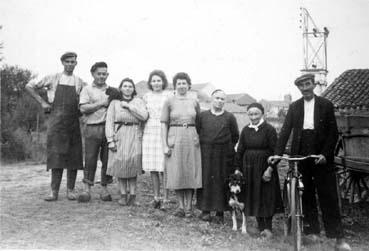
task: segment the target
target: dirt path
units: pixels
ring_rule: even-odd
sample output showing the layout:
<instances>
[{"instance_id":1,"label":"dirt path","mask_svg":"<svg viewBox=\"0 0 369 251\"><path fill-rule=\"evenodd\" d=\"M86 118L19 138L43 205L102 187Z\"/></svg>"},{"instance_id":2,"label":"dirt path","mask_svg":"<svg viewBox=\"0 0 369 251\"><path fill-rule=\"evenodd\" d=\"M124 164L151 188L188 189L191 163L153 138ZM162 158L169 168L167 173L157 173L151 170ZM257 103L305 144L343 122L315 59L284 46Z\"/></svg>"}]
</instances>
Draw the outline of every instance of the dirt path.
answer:
<instances>
[{"instance_id":1,"label":"dirt path","mask_svg":"<svg viewBox=\"0 0 369 251\"><path fill-rule=\"evenodd\" d=\"M142 175L139 179L139 191L138 200L141 206L135 207L122 207L117 204L118 194L116 182L109 187L113 197L113 202L101 202L98 197L99 191L99 184L93 187L93 200L89 203L83 204L67 200L65 196L66 191L64 176L58 201L53 203L43 201L49 190L50 173L45 171L45 165L22 164L1 165L0 183L1 187L1 232L0 249L33 249L96 250L209 250L290 250L291 246L283 238L281 216L277 216L273 224L275 235L271 241L260 240L255 235L247 236L231 231L231 221L229 213L225 215L226 225L218 225L201 222L197 218L187 219L179 219L171 215L177 205L171 205L167 212L151 209L149 203L152 197L148 175ZM367 236L369 232L367 212L355 211L351 212L360 212L361 222L346 222L346 231L355 250L368 250L369 242ZM324 238L322 243L309 244L305 246L304 250L332 250L333 241ZM249 232L256 232L254 219L248 219ZM82 172L79 172L77 180L77 190L82 190Z\"/></svg>"}]
</instances>

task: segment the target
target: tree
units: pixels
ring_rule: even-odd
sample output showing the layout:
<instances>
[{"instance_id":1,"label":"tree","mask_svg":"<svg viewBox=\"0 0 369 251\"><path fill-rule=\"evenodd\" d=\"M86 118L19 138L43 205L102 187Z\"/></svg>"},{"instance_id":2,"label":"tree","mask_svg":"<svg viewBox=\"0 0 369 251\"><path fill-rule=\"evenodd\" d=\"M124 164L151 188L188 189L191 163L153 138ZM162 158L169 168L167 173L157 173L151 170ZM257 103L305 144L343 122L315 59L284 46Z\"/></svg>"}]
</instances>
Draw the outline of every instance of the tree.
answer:
<instances>
[{"instance_id":1,"label":"tree","mask_svg":"<svg viewBox=\"0 0 369 251\"><path fill-rule=\"evenodd\" d=\"M36 76L29 70L14 66L4 65L1 69L1 149L2 157L14 159L23 159L27 158L27 154L32 146L29 146L31 139L30 132L35 130L37 126L37 122L42 125L44 124L44 115L39 104L24 92L26 84ZM46 126L42 126L43 129Z\"/></svg>"}]
</instances>

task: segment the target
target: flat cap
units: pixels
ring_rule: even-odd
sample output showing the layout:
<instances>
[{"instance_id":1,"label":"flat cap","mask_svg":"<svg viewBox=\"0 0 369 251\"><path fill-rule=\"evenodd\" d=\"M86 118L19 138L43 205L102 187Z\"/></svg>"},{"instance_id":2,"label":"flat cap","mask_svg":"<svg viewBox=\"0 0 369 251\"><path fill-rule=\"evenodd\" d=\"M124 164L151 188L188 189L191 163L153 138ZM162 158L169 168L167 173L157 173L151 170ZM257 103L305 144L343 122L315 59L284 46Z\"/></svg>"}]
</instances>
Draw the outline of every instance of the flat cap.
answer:
<instances>
[{"instance_id":1,"label":"flat cap","mask_svg":"<svg viewBox=\"0 0 369 251\"><path fill-rule=\"evenodd\" d=\"M302 82L310 79L314 81L315 81L315 75L310 73L306 74L304 74L296 79L294 82L295 85L297 85Z\"/></svg>"},{"instance_id":2,"label":"flat cap","mask_svg":"<svg viewBox=\"0 0 369 251\"><path fill-rule=\"evenodd\" d=\"M60 58L61 61L64 61L66 58L71 57L76 57L77 59L77 54L74 52L65 52Z\"/></svg>"}]
</instances>

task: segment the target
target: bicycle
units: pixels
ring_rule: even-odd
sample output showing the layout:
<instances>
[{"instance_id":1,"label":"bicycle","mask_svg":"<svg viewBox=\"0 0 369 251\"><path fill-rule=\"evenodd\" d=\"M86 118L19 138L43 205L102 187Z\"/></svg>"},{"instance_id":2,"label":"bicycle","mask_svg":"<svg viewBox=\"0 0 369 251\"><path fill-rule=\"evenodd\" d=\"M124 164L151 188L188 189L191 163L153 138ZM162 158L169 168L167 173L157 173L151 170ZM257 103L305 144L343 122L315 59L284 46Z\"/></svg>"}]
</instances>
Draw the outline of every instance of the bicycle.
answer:
<instances>
[{"instance_id":1,"label":"bicycle","mask_svg":"<svg viewBox=\"0 0 369 251\"><path fill-rule=\"evenodd\" d=\"M293 243L295 251L301 251L302 241L301 239L303 230L303 221L302 200L302 196L304 188L302 181L302 176L298 170L298 162L310 158L320 158L316 155L300 156L293 156L284 155L275 158L281 160L286 160L293 163L293 165L289 165L289 168L285 179L283 191L283 200L285 211L284 234L286 238L291 232L293 235Z\"/></svg>"}]
</instances>

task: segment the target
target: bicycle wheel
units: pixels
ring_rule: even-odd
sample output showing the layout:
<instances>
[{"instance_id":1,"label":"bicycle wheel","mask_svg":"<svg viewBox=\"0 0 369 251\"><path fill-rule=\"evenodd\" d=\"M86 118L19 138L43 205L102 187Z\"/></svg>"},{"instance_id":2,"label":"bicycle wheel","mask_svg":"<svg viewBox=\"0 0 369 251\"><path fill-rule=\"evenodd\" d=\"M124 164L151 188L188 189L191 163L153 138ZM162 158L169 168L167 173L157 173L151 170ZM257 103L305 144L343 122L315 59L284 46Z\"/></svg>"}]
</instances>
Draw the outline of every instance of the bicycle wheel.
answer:
<instances>
[{"instance_id":1,"label":"bicycle wheel","mask_svg":"<svg viewBox=\"0 0 369 251\"><path fill-rule=\"evenodd\" d=\"M291 232L291 226L290 207L290 197L289 199L290 191L290 184L288 180L287 179L284 181L283 190L283 196L284 214L284 236L287 237Z\"/></svg>"},{"instance_id":2,"label":"bicycle wheel","mask_svg":"<svg viewBox=\"0 0 369 251\"><path fill-rule=\"evenodd\" d=\"M293 235L294 249L295 251L299 251L301 250L301 246L302 240L301 241L302 231L302 218L300 202L300 197L297 185L297 178L293 177L291 181L291 185L290 189L291 193L291 209L290 207L291 213L291 231Z\"/></svg>"}]
</instances>

